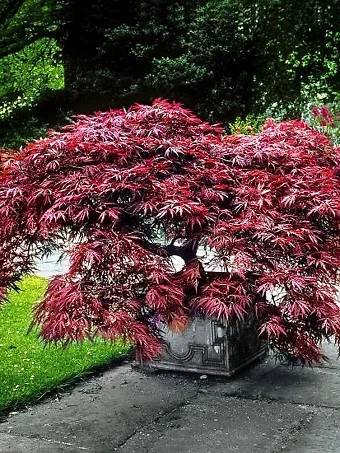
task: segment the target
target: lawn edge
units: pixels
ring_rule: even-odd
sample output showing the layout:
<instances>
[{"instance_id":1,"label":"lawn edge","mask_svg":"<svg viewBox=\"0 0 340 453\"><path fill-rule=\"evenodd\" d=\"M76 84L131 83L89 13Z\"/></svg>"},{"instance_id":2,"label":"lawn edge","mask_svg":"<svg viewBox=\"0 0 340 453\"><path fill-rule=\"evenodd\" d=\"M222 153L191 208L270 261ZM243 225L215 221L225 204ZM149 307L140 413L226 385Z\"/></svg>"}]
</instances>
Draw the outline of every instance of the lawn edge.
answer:
<instances>
[{"instance_id":1,"label":"lawn edge","mask_svg":"<svg viewBox=\"0 0 340 453\"><path fill-rule=\"evenodd\" d=\"M119 366L126 362L130 364L132 355L133 348L130 348L129 350L118 357L112 359L106 363L97 365L77 374L77 375L65 379L52 388L44 390L27 398L19 402L11 403L1 408L0 409L0 423L6 422L11 412L18 411L24 411L31 407L36 405L52 397L64 392L73 390L81 383L86 382L94 378L99 376L104 372Z\"/></svg>"}]
</instances>

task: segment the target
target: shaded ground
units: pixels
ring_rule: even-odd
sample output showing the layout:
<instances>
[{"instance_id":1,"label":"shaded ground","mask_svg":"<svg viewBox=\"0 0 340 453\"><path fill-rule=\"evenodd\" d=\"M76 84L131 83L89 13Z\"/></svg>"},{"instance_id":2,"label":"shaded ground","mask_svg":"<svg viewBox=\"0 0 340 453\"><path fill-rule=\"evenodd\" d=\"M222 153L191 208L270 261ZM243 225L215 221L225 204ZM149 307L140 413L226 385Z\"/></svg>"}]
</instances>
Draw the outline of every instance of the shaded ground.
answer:
<instances>
[{"instance_id":1,"label":"shaded ground","mask_svg":"<svg viewBox=\"0 0 340 453\"><path fill-rule=\"evenodd\" d=\"M11 415L0 424L0 452L31 453L87 452L105 453L114 451L120 453L191 453L260 452L321 453L340 452L340 363L336 359L336 351L328 345L326 351L332 360L326 367L289 369L270 360L231 380L219 378L200 379L200 376L168 373L142 372L126 363L27 409Z\"/></svg>"}]
</instances>

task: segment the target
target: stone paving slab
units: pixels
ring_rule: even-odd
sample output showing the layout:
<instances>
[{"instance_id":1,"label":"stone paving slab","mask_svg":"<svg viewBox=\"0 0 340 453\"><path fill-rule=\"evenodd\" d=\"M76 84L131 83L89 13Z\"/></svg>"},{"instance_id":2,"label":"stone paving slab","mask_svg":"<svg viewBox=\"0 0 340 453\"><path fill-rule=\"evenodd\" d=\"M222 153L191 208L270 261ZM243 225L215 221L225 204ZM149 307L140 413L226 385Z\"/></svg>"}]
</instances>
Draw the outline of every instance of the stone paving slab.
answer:
<instances>
[{"instance_id":1,"label":"stone paving slab","mask_svg":"<svg viewBox=\"0 0 340 453\"><path fill-rule=\"evenodd\" d=\"M96 452L103 451L111 452L132 435L142 426L146 423L150 423L167 412L183 404L197 393L198 382L191 379L183 381L168 374L166 378L146 375L131 369L130 365L126 364L106 372L101 376L79 385L69 394L62 394L60 400L47 400L11 417L5 422L0 424L0 452L6 452L7 434L14 436L42 439L52 442L48 452L60 451L51 446L62 443L72 445L79 450L84 448ZM27 453L35 453L36 449L27 447Z\"/></svg>"},{"instance_id":2,"label":"stone paving slab","mask_svg":"<svg viewBox=\"0 0 340 453\"><path fill-rule=\"evenodd\" d=\"M270 400L289 402L297 404L302 404L313 405L323 407L336 408L340 408L340 374L338 369L324 368L306 369L302 370L294 369L290 369L283 366L273 369L273 371L262 376L258 376L256 380L246 381L239 384L238 394L252 398L272 399ZM218 387L215 391L219 391Z\"/></svg>"},{"instance_id":3,"label":"stone paving slab","mask_svg":"<svg viewBox=\"0 0 340 453\"><path fill-rule=\"evenodd\" d=\"M218 394L240 396L251 399L265 399L313 406L335 408L340 408L340 360L337 359L337 348L330 344L324 346L324 351L330 359L330 362L323 365L311 367L307 366L303 368L299 367L291 367L277 363L273 359L269 359L258 366L247 372L242 374L239 378L234 380L227 386L222 382L217 382L211 387L211 391Z\"/></svg>"},{"instance_id":4,"label":"stone paving slab","mask_svg":"<svg viewBox=\"0 0 340 453\"><path fill-rule=\"evenodd\" d=\"M298 434L289 440L286 447L282 448L282 452L287 453L336 453L340 452L340 415L339 410L321 410L319 408L309 422L302 426Z\"/></svg>"},{"instance_id":5,"label":"stone paving slab","mask_svg":"<svg viewBox=\"0 0 340 453\"><path fill-rule=\"evenodd\" d=\"M82 451L101 453L173 453L223 453L227 452L253 453L275 453L284 452L293 453L340 452L340 403L338 395L340 387L340 367L332 350L333 358L329 367L288 369L270 359L232 379L180 374L152 371L144 372L131 368L130 364L124 364L81 383L56 397L52 397L10 417L0 424L0 453L78 453Z\"/></svg>"},{"instance_id":6,"label":"stone paving slab","mask_svg":"<svg viewBox=\"0 0 340 453\"><path fill-rule=\"evenodd\" d=\"M200 452L211 453L252 452L271 453L286 442L287 435L291 436L313 413L309 408L273 402L253 401L207 394L201 394L190 403L164 418L160 422L139 431L126 442L117 452L122 453L195 453Z\"/></svg>"}]
</instances>

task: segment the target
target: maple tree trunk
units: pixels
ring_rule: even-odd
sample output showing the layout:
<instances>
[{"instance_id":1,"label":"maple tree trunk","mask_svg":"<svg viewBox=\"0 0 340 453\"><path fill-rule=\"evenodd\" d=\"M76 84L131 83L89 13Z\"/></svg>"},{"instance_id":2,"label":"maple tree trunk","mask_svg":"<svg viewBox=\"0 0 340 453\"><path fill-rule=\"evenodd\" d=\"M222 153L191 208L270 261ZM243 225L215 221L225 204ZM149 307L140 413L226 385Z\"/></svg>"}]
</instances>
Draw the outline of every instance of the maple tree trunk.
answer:
<instances>
[{"instance_id":1,"label":"maple tree trunk","mask_svg":"<svg viewBox=\"0 0 340 453\"><path fill-rule=\"evenodd\" d=\"M198 241L197 239L190 239L186 241L183 245L177 246L179 245L174 245L174 243L176 239L174 239L171 244L165 247L165 249L170 256L174 255L178 256L184 260L185 264L194 259L197 257Z\"/></svg>"},{"instance_id":2,"label":"maple tree trunk","mask_svg":"<svg viewBox=\"0 0 340 453\"><path fill-rule=\"evenodd\" d=\"M183 259L186 264L197 257L197 251L199 242L196 238L186 239L182 245L175 245L176 240L185 238L179 237L175 237L170 244L166 246L150 242L145 239L141 239L136 242L145 249L152 252L159 256L178 256Z\"/></svg>"}]
</instances>

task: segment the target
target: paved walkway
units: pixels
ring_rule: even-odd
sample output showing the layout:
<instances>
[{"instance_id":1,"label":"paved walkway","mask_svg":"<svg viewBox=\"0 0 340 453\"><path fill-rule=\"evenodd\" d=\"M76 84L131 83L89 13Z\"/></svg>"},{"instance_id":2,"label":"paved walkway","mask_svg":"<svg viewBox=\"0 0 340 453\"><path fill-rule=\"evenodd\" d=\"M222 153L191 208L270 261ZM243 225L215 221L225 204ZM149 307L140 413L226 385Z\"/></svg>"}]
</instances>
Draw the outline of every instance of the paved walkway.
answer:
<instances>
[{"instance_id":1,"label":"paved walkway","mask_svg":"<svg viewBox=\"0 0 340 453\"><path fill-rule=\"evenodd\" d=\"M170 372L142 372L125 363L77 385L73 389L51 397L32 407L14 414L0 423L0 452L31 453L78 453L82 451L100 453L222 453L231 452L250 453L254 452L269 453L283 452L296 453L340 453L340 363L336 359L336 351L328 345L326 351L332 360L326 367L289 369L269 359L232 380L219 378L200 379L197 375L174 374Z\"/></svg>"},{"instance_id":2,"label":"paved walkway","mask_svg":"<svg viewBox=\"0 0 340 453\"><path fill-rule=\"evenodd\" d=\"M269 359L233 379L212 378L202 379L196 375L174 374L170 372L143 372L125 363L77 385L72 389L48 398L38 404L11 415L0 423L0 453L77 453L81 452L106 453L227 453L231 452L250 453L340 453L340 363L337 359L337 350L326 344L325 351L332 361L323 367L290 369ZM68 263L56 264L56 256L38 264L38 273L47 278L65 271Z\"/></svg>"}]
</instances>

